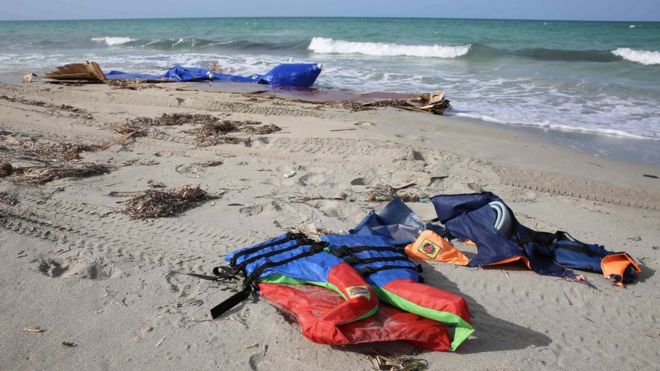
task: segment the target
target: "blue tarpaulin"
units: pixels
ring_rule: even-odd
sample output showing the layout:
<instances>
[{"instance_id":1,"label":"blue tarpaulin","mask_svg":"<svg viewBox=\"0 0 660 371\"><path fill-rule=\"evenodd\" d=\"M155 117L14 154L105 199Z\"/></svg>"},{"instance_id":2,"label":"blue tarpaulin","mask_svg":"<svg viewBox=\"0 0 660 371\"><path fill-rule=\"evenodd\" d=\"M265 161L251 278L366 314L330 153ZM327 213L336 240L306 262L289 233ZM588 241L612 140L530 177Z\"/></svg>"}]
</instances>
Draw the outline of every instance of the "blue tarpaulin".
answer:
<instances>
[{"instance_id":1,"label":"blue tarpaulin","mask_svg":"<svg viewBox=\"0 0 660 371\"><path fill-rule=\"evenodd\" d=\"M280 64L264 74L258 74L250 76L239 76L216 72L201 68L191 67L184 67L176 65L161 75L151 74L132 73L120 71L111 71L105 74L107 80L132 80L165 81L181 82L210 80L214 81L237 82L264 84L272 86L309 88L314 84L321 71L321 65L310 63L292 63L290 64Z\"/></svg>"}]
</instances>

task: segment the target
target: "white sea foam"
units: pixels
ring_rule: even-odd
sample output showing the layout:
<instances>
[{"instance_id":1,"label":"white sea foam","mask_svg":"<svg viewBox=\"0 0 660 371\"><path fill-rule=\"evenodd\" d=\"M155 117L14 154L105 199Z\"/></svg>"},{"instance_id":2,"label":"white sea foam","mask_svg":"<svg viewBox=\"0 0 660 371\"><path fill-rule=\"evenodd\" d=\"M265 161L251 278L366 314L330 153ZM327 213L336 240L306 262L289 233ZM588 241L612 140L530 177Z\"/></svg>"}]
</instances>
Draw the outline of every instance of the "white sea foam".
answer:
<instances>
[{"instance_id":1,"label":"white sea foam","mask_svg":"<svg viewBox=\"0 0 660 371\"><path fill-rule=\"evenodd\" d=\"M536 122L522 122L501 120L487 115L476 114L461 112L448 113L457 117L469 118L502 125L526 126L529 127L536 127L567 132L573 132L591 134L596 134L635 139L660 139L632 133L622 130L607 128L596 127L574 126L552 123L546 121Z\"/></svg>"},{"instance_id":2,"label":"white sea foam","mask_svg":"<svg viewBox=\"0 0 660 371\"><path fill-rule=\"evenodd\" d=\"M91 38L91 41L99 43L104 43L109 46L113 46L125 44L136 40L129 37L117 37L107 36L105 37L99 37Z\"/></svg>"},{"instance_id":3,"label":"white sea foam","mask_svg":"<svg viewBox=\"0 0 660 371\"><path fill-rule=\"evenodd\" d=\"M466 55L469 51L472 45L445 46L443 45L405 45L386 43L364 42L355 42L319 37L314 37L307 48L317 54L360 54L376 56L405 56L424 57L447 58L455 58Z\"/></svg>"},{"instance_id":4,"label":"white sea foam","mask_svg":"<svg viewBox=\"0 0 660 371\"><path fill-rule=\"evenodd\" d=\"M612 51L613 54L622 58L626 60L646 65L655 65L660 64L660 51L655 51L637 50L629 48L619 48Z\"/></svg>"}]
</instances>

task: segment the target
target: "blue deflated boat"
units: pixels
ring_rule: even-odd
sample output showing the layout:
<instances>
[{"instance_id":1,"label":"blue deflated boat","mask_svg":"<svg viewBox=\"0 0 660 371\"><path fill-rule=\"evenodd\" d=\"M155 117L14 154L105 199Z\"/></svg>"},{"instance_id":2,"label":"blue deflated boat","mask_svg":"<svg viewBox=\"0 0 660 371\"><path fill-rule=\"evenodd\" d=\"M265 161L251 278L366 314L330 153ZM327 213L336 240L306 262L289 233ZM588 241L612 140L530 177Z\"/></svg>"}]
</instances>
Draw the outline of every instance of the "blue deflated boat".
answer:
<instances>
[{"instance_id":1,"label":"blue deflated boat","mask_svg":"<svg viewBox=\"0 0 660 371\"><path fill-rule=\"evenodd\" d=\"M194 67L185 67L176 65L160 75L154 74L133 73L120 71L111 71L105 74L106 80L132 80L174 82L207 81L217 81L247 83L263 84L275 87L289 87L308 88L312 87L322 70L322 68L319 64L311 63L292 63L288 64L280 64L264 74L257 74L249 76L243 76L221 73L202 68Z\"/></svg>"}]
</instances>

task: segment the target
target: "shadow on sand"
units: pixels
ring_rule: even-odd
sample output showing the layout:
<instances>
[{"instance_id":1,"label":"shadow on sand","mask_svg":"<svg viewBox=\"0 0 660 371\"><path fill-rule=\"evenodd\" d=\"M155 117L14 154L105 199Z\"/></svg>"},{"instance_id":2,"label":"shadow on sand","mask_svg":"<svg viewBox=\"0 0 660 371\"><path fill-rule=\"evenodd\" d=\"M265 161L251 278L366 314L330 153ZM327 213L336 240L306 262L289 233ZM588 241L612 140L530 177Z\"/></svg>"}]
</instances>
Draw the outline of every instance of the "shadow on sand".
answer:
<instances>
[{"instance_id":1,"label":"shadow on sand","mask_svg":"<svg viewBox=\"0 0 660 371\"><path fill-rule=\"evenodd\" d=\"M427 263L422 263L424 271L423 276L427 284L462 296L468 303L472 317L473 326L476 330L472 337L462 344L456 353L461 354L469 354L500 351L518 350L527 348L531 346L540 347L548 346L552 341L548 336L517 324L491 316L488 311L471 297L460 291L455 283L451 282L443 275ZM374 354L395 355L424 353L424 351L402 342L396 343L368 344L351 346L340 349L368 355ZM506 305L505 297L501 304Z\"/></svg>"}]
</instances>

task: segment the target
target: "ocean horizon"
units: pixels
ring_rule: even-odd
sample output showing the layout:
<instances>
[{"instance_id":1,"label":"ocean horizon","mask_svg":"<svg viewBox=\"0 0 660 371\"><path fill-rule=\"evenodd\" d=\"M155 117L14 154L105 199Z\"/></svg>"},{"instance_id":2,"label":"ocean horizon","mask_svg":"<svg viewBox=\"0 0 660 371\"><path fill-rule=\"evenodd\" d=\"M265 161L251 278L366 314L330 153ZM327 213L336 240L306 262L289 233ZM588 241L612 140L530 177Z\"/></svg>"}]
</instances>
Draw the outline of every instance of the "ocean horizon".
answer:
<instances>
[{"instance_id":1,"label":"ocean horizon","mask_svg":"<svg viewBox=\"0 0 660 371\"><path fill-rule=\"evenodd\" d=\"M324 69L317 83L318 88L350 91L421 92L444 90L452 101L455 115L503 125L526 126L618 137L660 140L660 22L610 21L463 19L455 18L313 17L229 17L225 18L176 18L84 20L0 21L0 78L7 81L29 71L39 74L65 63L95 60L107 71L160 72L176 64L205 67L214 63L231 68L235 74L263 73L276 64L290 62L313 62L322 64Z\"/></svg>"}]
</instances>

